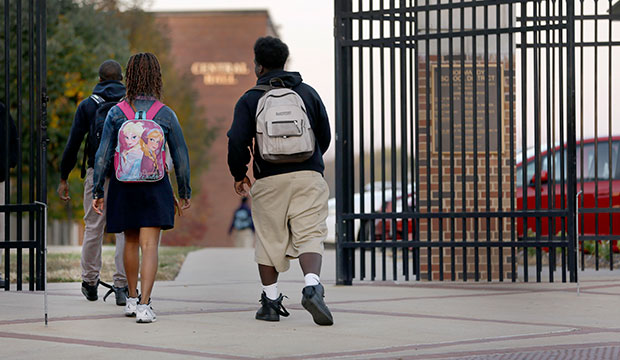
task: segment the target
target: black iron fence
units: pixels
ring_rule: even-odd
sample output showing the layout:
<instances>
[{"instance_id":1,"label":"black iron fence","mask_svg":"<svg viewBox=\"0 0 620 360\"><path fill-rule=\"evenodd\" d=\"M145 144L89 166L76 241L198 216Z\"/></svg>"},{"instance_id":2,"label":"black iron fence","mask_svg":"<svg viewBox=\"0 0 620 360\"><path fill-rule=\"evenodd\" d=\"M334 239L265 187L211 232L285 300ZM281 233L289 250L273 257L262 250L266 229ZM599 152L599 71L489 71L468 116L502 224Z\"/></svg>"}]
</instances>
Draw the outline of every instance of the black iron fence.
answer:
<instances>
[{"instance_id":1,"label":"black iron fence","mask_svg":"<svg viewBox=\"0 0 620 360\"><path fill-rule=\"evenodd\" d=\"M577 281L577 205L580 213L579 230L582 265L591 257L598 264L604 257L612 269L615 241L620 238L620 138L611 137L620 114L613 106L614 83L613 61L620 53L619 31L611 1L547 1L362 0L335 2L337 150L337 167L342 172L336 182L337 282L349 285L355 277L362 279L475 280L543 280ZM578 190L583 192L578 204L576 198Z\"/></svg>"},{"instance_id":2,"label":"black iron fence","mask_svg":"<svg viewBox=\"0 0 620 360\"><path fill-rule=\"evenodd\" d=\"M9 290L13 276L17 291L23 289L22 277L27 270L29 290L42 290L44 286L45 259L44 255L44 218L46 199L46 149L47 143L46 124L46 4L45 0L12 1L4 0L0 16L3 20L1 43L3 47L0 55L2 62L0 96L3 112L0 119L3 123L4 132L0 143L2 147L2 164L10 164L14 159L16 163L15 167L3 166L0 206L1 226L0 233L0 252L4 266L0 266L0 271L3 275L5 290ZM27 261L28 269L23 268Z\"/></svg>"}]
</instances>

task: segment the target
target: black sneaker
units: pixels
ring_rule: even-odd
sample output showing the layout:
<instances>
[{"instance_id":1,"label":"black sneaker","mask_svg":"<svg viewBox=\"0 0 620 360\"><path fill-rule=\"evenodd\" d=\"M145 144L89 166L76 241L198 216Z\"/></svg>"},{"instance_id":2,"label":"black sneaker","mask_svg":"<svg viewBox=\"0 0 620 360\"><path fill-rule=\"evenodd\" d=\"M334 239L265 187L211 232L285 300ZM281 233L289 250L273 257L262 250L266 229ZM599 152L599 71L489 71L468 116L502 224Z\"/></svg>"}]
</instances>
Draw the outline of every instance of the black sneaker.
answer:
<instances>
[{"instance_id":1,"label":"black sneaker","mask_svg":"<svg viewBox=\"0 0 620 360\"><path fill-rule=\"evenodd\" d=\"M114 287L114 289L116 300L116 305L121 306L125 306L126 304L126 300L128 296L128 287L126 286L124 287Z\"/></svg>"},{"instance_id":2,"label":"black sneaker","mask_svg":"<svg viewBox=\"0 0 620 360\"><path fill-rule=\"evenodd\" d=\"M83 281L82 284L81 290L86 299L90 301L94 301L98 300L98 282L94 285L89 285L87 282Z\"/></svg>"},{"instance_id":3,"label":"black sneaker","mask_svg":"<svg viewBox=\"0 0 620 360\"><path fill-rule=\"evenodd\" d=\"M255 317L257 320L272 321L279 321L281 315L285 317L289 317L289 313L282 304L282 301L284 297L282 294L275 300L271 300L266 296L265 292L262 292L260 302L262 306L258 310Z\"/></svg>"},{"instance_id":4,"label":"black sneaker","mask_svg":"<svg viewBox=\"0 0 620 360\"><path fill-rule=\"evenodd\" d=\"M312 316L315 323L319 325L333 325L333 318L323 299L324 297L324 290L323 285L320 284L316 285L303 287L301 304Z\"/></svg>"}]
</instances>

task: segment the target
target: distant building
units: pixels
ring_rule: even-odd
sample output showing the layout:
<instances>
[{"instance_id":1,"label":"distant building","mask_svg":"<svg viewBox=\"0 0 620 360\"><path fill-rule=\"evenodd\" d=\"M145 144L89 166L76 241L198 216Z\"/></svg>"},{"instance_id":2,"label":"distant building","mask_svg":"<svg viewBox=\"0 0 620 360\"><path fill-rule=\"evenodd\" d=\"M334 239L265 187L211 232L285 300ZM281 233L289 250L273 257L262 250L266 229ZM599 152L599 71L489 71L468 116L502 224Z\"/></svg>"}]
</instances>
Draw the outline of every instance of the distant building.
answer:
<instances>
[{"instance_id":1,"label":"distant building","mask_svg":"<svg viewBox=\"0 0 620 360\"><path fill-rule=\"evenodd\" d=\"M216 129L217 135L210 149L209 168L202 178L201 197L193 199L191 212L205 213L207 231L199 239L188 239L187 243L206 246L233 246L227 232L234 211L238 205L239 199L233 189L233 180L227 167L227 140L226 133L232 121L234 105L240 96L255 84L253 45L258 37L277 34L267 11L199 11L195 12L162 12L154 13L158 22L165 27L171 42L171 51L179 71L191 73L193 78L192 86L199 94L199 103L204 109L209 126Z\"/></svg>"}]
</instances>

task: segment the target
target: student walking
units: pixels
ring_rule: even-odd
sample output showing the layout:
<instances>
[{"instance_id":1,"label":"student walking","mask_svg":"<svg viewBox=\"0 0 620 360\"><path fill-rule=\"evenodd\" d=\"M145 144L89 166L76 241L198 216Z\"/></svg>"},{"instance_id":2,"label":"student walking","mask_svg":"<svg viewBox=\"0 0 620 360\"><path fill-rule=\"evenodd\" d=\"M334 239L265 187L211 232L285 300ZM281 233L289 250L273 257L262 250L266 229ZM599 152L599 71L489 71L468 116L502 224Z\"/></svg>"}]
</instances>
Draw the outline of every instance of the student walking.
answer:
<instances>
[{"instance_id":1,"label":"student walking","mask_svg":"<svg viewBox=\"0 0 620 360\"><path fill-rule=\"evenodd\" d=\"M57 191L61 200L66 202L70 200L68 178L71 171L75 167L80 146L85 136L88 134L82 168L82 176L84 180L84 192L83 203L85 224L81 257L82 277L82 285L81 290L86 299L95 302L98 298L98 286L100 282L100 273L102 265L101 254L106 222L106 216L97 216L92 207L93 170L95 155L99 145L103 124L109 110L113 106L125 95L125 87L122 83L122 70L120 64L113 60L107 60L100 65L99 72L99 82L94 88L91 96L81 102L78 106L71 128L69 137L62 157L60 169L61 174L60 181ZM115 258L116 271L113 277L114 282L113 290L116 296L116 304L123 307L126 303L127 291L127 281L123 263L124 235L120 232L116 237L116 245ZM105 176L104 188L108 187L109 179ZM83 168L87 157L87 169Z\"/></svg>"},{"instance_id":2,"label":"student walking","mask_svg":"<svg viewBox=\"0 0 620 360\"><path fill-rule=\"evenodd\" d=\"M162 80L159 62L152 53L138 53L129 59L126 70L126 80L127 94L124 100L110 110L106 119L100 146L95 159L92 208L99 214L107 213L107 232L112 233L125 232L124 264L127 275L129 293L125 309L125 316L135 316L138 323L156 322L156 315L151 305L151 295L157 271L160 231L174 228L175 206L180 206L179 212L190 207L191 188L188 149L178 120L174 111L160 102L162 91ZM181 206L176 202L165 166L165 156L172 156L178 187L178 194L182 201ZM111 167L114 174L111 178L107 196L108 200L104 210L104 179ZM138 272L140 270L141 288L140 295L137 290ZM169 153L164 152L166 142L169 146ZM142 253L142 264L139 258L139 249Z\"/></svg>"},{"instance_id":3,"label":"student walking","mask_svg":"<svg viewBox=\"0 0 620 360\"><path fill-rule=\"evenodd\" d=\"M328 187L323 177L324 165L322 157L327 150L331 139L330 129L326 110L317 92L303 81L299 73L284 71L284 66L289 54L288 47L280 40L271 36L257 39L254 48L255 73L258 79L255 87L247 91L238 101L235 107L233 123L228 133L228 165L235 182L234 189L241 196L252 195L252 212L257 238L255 254L263 289L260 301L262 305L256 313L256 320L279 321L280 315L289 316L282 303L283 295L278 293L277 282L279 273L289 269L289 259L298 258L305 280L301 303L318 325L333 325L333 318L323 299L325 290L320 281L323 246L327 233L326 219L328 212ZM246 174L253 153L254 185ZM250 150L254 144L252 155Z\"/></svg>"},{"instance_id":4,"label":"student walking","mask_svg":"<svg viewBox=\"0 0 620 360\"><path fill-rule=\"evenodd\" d=\"M252 219L251 210L247 203L248 197L242 197L240 206L235 210L228 233L234 235L234 241L235 247L254 247L255 237L254 235L255 231L254 225Z\"/></svg>"}]
</instances>

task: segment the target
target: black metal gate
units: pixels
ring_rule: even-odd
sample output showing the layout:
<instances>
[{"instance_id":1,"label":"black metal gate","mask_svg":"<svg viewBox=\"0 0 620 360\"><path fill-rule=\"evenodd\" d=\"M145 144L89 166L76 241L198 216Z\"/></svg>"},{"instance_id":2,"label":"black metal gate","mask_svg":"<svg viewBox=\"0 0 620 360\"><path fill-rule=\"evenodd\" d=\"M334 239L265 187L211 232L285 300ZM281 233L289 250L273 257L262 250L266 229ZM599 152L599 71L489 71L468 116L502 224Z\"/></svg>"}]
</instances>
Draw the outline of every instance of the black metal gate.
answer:
<instances>
[{"instance_id":1,"label":"black metal gate","mask_svg":"<svg viewBox=\"0 0 620 360\"><path fill-rule=\"evenodd\" d=\"M599 98L608 106L607 134L613 134L614 110L612 106L612 58L619 44L612 1L584 1L579 2L555 0L544 1L366 0L335 1L336 103L336 165L341 173L336 182L337 282L350 285L354 277L376 279L458 280L529 280L532 262L537 282L547 273L549 281L577 281L577 205L582 206L579 235L595 244L598 267L598 240L606 240L609 247L620 238L620 184L620 166L613 155L619 152L611 135L599 140ZM577 153L589 143L583 138L594 122L593 178L586 178L588 154ZM594 183L595 207L575 198L580 190L584 200L590 181ZM588 231L589 217L608 220L603 227L610 232ZM591 95L591 87L595 93L594 117L589 121L590 106L583 101ZM609 75L608 89L598 85L601 66ZM576 50L595 53L593 63L576 56ZM608 194L599 200L599 187L608 182ZM600 66L599 52L608 55L608 65ZM599 152L607 152L609 161L600 163ZM594 86L588 85L587 78L594 78Z\"/></svg>"},{"instance_id":2,"label":"black metal gate","mask_svg":"<svg viewBox=\"0 0 620 360\"><path fill-rule=\"evenodd\" d=\"M3 27L0 42L3 46L1 53L2 63L0 97L4 110L1 119L4 123L4 129L10 129L13 123L17 134L6 131L2 136L1 144L4 163L8 165L10 156L16 154L18 164L12 169L5 165L3 194L4 201L0 201L0 215L3 219L0 241L0 248L3 254L4 267L0 267L5 283L4 289L9 291L11 283L11 275L14 275L15 290L22 290L23 265L28 262L28 281L30 290L44 290L45 256L45 220L44 215L47 202L46 167L47 126L46 119L46 0L32 0L22 1L4 0L2 6ZM12 148L16 142L17 149Z\"/></svg>"}]
</instances>

